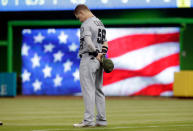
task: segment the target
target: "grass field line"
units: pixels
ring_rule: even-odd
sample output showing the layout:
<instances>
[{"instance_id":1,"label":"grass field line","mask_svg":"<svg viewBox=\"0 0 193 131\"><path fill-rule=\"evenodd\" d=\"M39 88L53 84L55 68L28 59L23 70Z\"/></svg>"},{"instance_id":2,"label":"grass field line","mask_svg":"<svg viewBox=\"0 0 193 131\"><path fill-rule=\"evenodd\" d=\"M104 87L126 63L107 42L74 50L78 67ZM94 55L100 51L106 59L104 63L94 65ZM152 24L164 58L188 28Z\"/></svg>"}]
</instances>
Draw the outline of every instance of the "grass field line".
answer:
<instances>
[{"instance_id":1,"label":"grass field line","mask_svg":"<svg viewBox=\"0 0 193 131\"><path fill-rule=\"evenodd\" d=\"M47 116L41 115L43 116L38 116L24 115L26 116L17 115L15 116L19 116L17 118L13 117L13 115L8 117L6 116L7 117L2 117L1 115L1 120L21 120L36 119L41 119L56 118L80 118L84 115L79 114L75 116L71 115L67 115L63 114L62 115L58 116L60 115L51 115ZM123 118L134 117L134 116L136 117L140 116L139 117L145 116L143 117L148 116L154 116L156 115L153 113L150 113L146 114L117 114L109 115L109 117L121 117L123 120ZM180 116L183 114L176 114L174 115L176 116ZM174 114L166 114L169 116L173 116ZM184 115L191 116L188 114L184 113ZM155 114L158 115L160 113ZM164 112L163 114L165 115Z\"/></svg>"},{"instance_id":2,"label":"grass field line","mask_svg":"<svg viewBox=\"0 0 193 131\"><path fill-rule=\"evenodd\" d=\"M3 118L2 116L1 120L27 120L42 119L57 118L65 118L63 119L68 118L81 118L82 116L83 115L72 116L68 116L62 115L64 116L20 116L17 118L9 117L11 118Z\"/></svg>"},{"instance_id":3,"label":"grass field line","mask_svg":"<svg viewBox=\"0 0 193 131\"><path fill-rule=\"evenodd\" d=\"M66 122L64 123L45 123L47 124L43 123L45 124L40 123L26 124L16 123L12 124L6 123L5 126L16 126L20 127L20 126L22 127L26 126L24 127L31 126L69 126L73 125L73 122ZM148 124L148 123L152 121L150 120L148 120L139 122L139 120L134 120L130 121L123 121L109 122L110 125L115 125L113 126L117 125L117 126L121 124L121 125L136 124L136 123L141 124ZM179 124L183 124L185 123L181 123L177 121L176 122L175 120L176 124L181 125ZM168 122L164 120L162 121L160 122ZM193 125L192 123L187 123L192 125ZM173 120L172 122L174 122Z\"/></svg>"},{"instance_id":4,"label":"grass field line","mask_svg":"<svg viewBox=\"0 0 193 131\"><path fill-rule=\"evenodd\" d=\"M146 116L157 115L182 115L182 114L185 115L183 114L191 115L189 114L191 111L184 112L180 112L181 113L179 114L179 112L140 112L141 113L137 112L126 112L120 111L118 112L108 112L106 113L110 116L129 116L127 115L132 116L142 116L140 115ZM0 112L1 117L2 116L7 116L8 114L14 116L14 115L16 116L27 115L31 116L29 115L43 115L41 116L47 115L49 114L50 116L53 115L79 115L83 113L83 112L81 113L77 111L75 112L69 112L63 111L61 112L24 112L10 113L4 114L6 113ZM192 114L193 116L193 113Z\"/></svg>"},{"instance_id":5,"label":"grass field line","mask_svg":"<svg viewBox=\"0 0 193 131\"><path fill-rule=\"evenodd\" d=\"M67 110L62 111L58 111L56 112L52 111L48 112L46 111L32 112L23 112L25 111L20 112L16 111L18 112L13 112L13 114L10 110L11 113L6 113L9 111L5 110L7 111L2 111L0 108L0 115L10 115L8 114L15 115L32 115L36 114L39 115L37 114L43 115L52 114L50 115L55 115L60 114L58 115L65 114L63 115L77 114L81 114L78 112L76 111L78 110L74 111L65 111Z\"/></svg>"},{"instance_id":6,"label":"grass field line","mask_svg":"<svg viewBox=\"0 0 193 131\"><path fill-rule=\"evenodd\" d=\"M125 112L126 113L122 114L124 112L111 113L107 112L108 116L118 117L139 116L150 116L161 115L174 116L178 116L185 115L189 116L193 115L193 112L191 115L190 112L172 112L174 113L166 112L155 112L151 113L153 112L148 112L141 114L143 113L137 113L139 114L135 113L136 114ZM9 117L18 116L21 118L27 118L32 117L32 118L34 117L30 115L41 115L41 117L45 117L49 118L47 117L53 118L55 116L59 115L65 117L70 117L74 115L78 116L82 116L83 115L80 115L84 113L71 112L65 113L65 111L63 112L59 112L53 113L55 112L49 113L34 113L36 112L32 113L13 113L11 114L10 112L9 116L10 114L13 115ZM3 118L5 115L7 118L7 114L1 114L0 112L0 116ZM45 116L47 115L49 114L49 116ZM24 116L21 115L26 115Z\"/></svg>"},{"instance_id":7,"label":"grass field line","mask_svg":"<svg viewBox=\"0 0 193 131\"><path fill-rule=\"evenodd\" d=\"M54 123L43 124L39 123L29 124L23 124L19 123L17 124L3 124L6 126L22 126L20 127L29 126L67 126L72 125L72 123L68 123L64 122L66 123L56 123L52 124Z\"/></svg>"},{"instance_id":8,"label":"grass field line","mask_svg":"<svg viewBox=\"0 0 193 131\"><path fill-rule=\"evenodd\" d=\"M153 128L168 127L193 127L193 125L173 125L161 126L157 126L153 125L155 126L141 126L137 127L133 126L126 127L122 126L114 127L108 127L110 128L106 127L98 127L84 128L64 128L60 129L62 128L56 129L50 129L36 130L31 130L34 131L55 131L66 130L70 131L71 130L80 130L81 129L88 130L92 129L93 130L100 130L98 129L107 130L122 129L131 129L146 128Z\"/></svg>"}]
</instances>

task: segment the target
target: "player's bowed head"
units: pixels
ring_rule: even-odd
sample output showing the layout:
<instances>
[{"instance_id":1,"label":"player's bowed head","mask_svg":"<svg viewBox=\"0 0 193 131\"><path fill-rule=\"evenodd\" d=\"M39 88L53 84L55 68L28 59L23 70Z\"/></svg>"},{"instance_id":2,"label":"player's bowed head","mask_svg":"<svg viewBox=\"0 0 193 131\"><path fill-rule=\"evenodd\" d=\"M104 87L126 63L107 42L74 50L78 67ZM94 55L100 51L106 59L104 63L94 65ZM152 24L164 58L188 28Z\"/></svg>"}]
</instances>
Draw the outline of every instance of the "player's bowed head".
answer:
<instances>
[{"instance_id":1,"label":"player's bowed head","mask_svg":"<svg viewBox=\"0 0 193 131\"><path fill-rule=\"evenodd\" d=\"M90 10L87 6L83 4L78 4L80 5L77 5L74 11L74 14L77 19L79 19L80 22L84 22L86 20L90 17L94 16Z\"/></svg>"}]
</instances>

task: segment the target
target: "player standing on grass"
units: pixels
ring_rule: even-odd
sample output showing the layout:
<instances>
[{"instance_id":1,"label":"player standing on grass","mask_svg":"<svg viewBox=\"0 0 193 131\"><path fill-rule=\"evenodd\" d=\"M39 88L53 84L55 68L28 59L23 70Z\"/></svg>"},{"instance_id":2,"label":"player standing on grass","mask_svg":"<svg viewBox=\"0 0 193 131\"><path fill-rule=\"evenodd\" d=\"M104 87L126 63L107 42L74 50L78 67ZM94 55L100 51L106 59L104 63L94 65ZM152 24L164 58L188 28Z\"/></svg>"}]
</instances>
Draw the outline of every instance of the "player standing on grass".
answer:
<instances>
[{"instance_id":1,"label":"player standing on grass","mask_svg":"<svg viewBox=\"0 0 193 131\"><path fill-rule=\"evenodd\" d=\"M80 127L101 126L106 126L107 124L106 120L105 103L105 98L104 94L101 89L102 87L103 74L103 70L100 64L101 56L106 54L108 49L108 44L106 38L106 31L104 26L100 20L93 15L86 5L80 4L75 8L74 13L74 14L78 20L79 19L82 24L80 30L80 44L79 55L81 59L80 64L79 70L80 78L80 82L85 106L84 119L81 123L72 125L75 127ZM96 121L95 123L95 104L96 105L97 112Z\"/></svg>"}]
</instances>

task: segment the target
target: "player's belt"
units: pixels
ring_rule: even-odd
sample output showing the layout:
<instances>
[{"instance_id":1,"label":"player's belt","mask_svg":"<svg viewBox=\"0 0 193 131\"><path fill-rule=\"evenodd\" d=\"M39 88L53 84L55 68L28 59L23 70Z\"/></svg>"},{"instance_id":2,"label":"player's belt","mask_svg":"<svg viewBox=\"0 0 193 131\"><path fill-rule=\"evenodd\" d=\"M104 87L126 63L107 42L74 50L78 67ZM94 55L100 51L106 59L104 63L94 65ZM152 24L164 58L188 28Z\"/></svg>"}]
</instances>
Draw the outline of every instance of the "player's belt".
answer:
<instances>
[{"instance_id":1,"label":"player's belt","mask_svg":"<svg viewBox=\"0 0 193 131\"><path fill-rule=\"evenodd\" d=\"M85 54L90 56L94 56L92 52L85 52L79 55L80 59L81 57L82 59L83 55L85 55Z\"/></svg>"}]
</instances>

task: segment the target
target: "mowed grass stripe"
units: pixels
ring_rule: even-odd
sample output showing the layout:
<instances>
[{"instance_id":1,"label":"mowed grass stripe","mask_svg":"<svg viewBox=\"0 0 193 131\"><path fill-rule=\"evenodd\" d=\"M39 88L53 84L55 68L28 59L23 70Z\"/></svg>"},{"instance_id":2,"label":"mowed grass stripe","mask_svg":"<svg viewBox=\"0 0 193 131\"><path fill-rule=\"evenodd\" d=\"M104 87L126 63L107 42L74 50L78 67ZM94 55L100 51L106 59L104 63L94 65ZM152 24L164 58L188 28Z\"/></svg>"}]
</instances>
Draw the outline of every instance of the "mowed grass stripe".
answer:
<instances>
[{"instance_id":1,"label":"mowed grass stripe","mask_svg":"<svg viewBox=\"0 0 193 131\"><path fill-rule=\"evenodd\" d=\"M109 130L124 129L137 129L144 128L142 129L147 128L160 128L160 126L146 126L136 127L132 126L134 127L130 126L132 127L118 127L104 128L84 128L84 130L100 130L98 129L103 130ZM68 129L64 128L62 129L51 129L37 130L31 130L34 131L53 131L68 130L80 130L80 128L76 128L72 129L70 128ZM167 127L165 128L172 127L185 127L189 126L189 125L171 125L169 126L161 126L163 127ZM192 128L193 126L193 125L190 125Z\"/></svg>"},{"instance_id":2,"label":"mowed grass stripe","mask_svg":"<svg viewBox=\"0 0 193 131\"><path fill-rule=\"evenodd\" d=\"M104 128L99 127L95 128L88 128L84 129L78 128L73 128L71 124L79 122L82 120L84 109L84 107L82 99L76 99L54 98L54 96L52 100L51 96L49 99L42 97L34 98L34 99L26 97L24 98L16 98L18 97L12 99L8 98L0 98L0 121L3 121L4 125L0 127L0 131L33 131L37 130L41 131L74 130L81 130L79 131L88 130L117 130L115 131L130 130L134 131L136 130L159 131L176 130L193 131L193 100L191 99L186 100L178 99L145 99L141 98L135 99L107 99L106 104L108 126Z\"/></svg>"}]
</instances>

